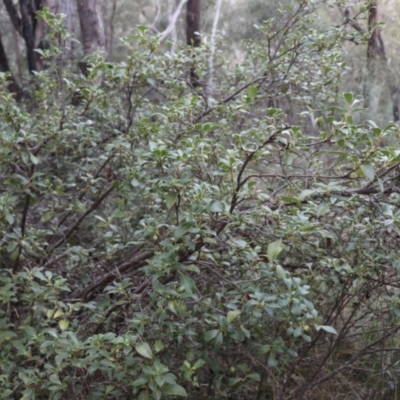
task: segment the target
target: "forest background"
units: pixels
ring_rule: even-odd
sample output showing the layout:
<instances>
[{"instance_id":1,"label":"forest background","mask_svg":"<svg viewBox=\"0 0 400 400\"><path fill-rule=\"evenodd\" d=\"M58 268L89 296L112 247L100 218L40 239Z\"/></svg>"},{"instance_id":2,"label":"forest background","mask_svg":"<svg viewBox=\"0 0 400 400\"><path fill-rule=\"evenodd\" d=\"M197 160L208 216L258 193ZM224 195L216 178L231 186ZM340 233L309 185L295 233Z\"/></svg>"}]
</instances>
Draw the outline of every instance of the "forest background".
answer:
<instances>
[{"instance_id":1,"label":"forest background","mask_svg":"<svg viewBox=\"0 0 400 400\"><path fill-rule=\"evenodd\" d=\"M399 59L398 33L400 6L397 1L286 1L168 0L158 1L34 0L2 0L0 10L0 399L153 399L170 398L207 399L399 399L400 262L399 245L400 232Z\"/></svg>"}]
</instances>

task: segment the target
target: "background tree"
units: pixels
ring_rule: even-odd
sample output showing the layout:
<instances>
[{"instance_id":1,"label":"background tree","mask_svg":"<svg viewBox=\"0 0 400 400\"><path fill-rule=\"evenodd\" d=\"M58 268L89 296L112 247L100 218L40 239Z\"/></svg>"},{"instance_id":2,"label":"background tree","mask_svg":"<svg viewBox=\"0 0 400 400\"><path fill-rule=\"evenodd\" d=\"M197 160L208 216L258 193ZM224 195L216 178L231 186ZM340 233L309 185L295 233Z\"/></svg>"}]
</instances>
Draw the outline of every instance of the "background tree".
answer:
<instances>
[{"instance_id":1,"label":"background tree","mask_svg":"<svg viewBox=\"0 0 400 400\"><path fill-rule=\"evenodd\" d=\"M187 0L186 19L186 41L188 45L194 48L199 47L201 42L200 29L201 7L201 0ZM200 85L199 78L196 72L195 64L190 68L190 79L193 86L196 87Z\"/></svg>"},{"instance_id":2,"label":"background tree","mask_svg":"<svg viewBox=\"0 0 400 400\"><path fill-rule=\"evenodd\" d=\"M3 0L11 21L17 31L24 38L26 49L26 55L28 66L30 72L36 71L36 60L34 55L35 43L34 41L36 25L36 20L35 15L41 1L19 0L19 14L11 0Z\"/></svg>"},{"instance_id":3,"label":"background tree","mask_svg":"<svg viewBox=\"0 0 400 400\"><path fill-rule=\"evenodd\" d=\"M9 74L8 78L9 82L8 88L10 92L15 94L17 99L19 99L22 93L21 89L15 79L15 77L10 74L10 68L9 65L6 53L3 45L1 35L0 36L0 72L7 73Z\"/></svg>"},{"instance_id":4,"label":"background tree","mask_svg":"<svg viewBox=\"0 0 400 400\"><path fill-rule=\"evenodd\" d=\"M98 5L98 0L77 0L78 10L81 32L83 49L85 56L91 55L95 50L101 51L105 51L105 42L104 29L102 19ZM81 68L86 71L86 62L81 63Z\"/></svg>"},{"instance_id":5,"label":"background tree","mask_svg":"<svg viewBox=\"0 0 400 400\"><path fill-rule=\"evenodd\" d=\"M50 13L63 15L65 19L65 28L68 33L64 45L65 48L64 55L65 62L71 63L73 61L75 46L72 36L77 33L76 24L76 14L77 12L75 2L72 0L41 0L40 5L40 9L47 8ZM46 35L49 33L49 25L43 20L38 19L35 31L35 48L44 49L48 48L45 42ZM37 63L41 63L40 55L37 53Z\"/></svg>"}]
</instances>

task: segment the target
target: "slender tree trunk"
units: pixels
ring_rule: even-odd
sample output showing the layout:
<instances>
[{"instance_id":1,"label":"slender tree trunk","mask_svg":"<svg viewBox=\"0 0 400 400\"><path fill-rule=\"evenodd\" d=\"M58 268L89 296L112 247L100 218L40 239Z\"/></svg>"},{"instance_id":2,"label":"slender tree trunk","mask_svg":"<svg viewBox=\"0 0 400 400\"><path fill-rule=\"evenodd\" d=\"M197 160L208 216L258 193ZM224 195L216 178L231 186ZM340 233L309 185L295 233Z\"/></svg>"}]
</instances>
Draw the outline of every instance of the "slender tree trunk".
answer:
<instances>
[{"instance_id":1,"label":"slender tree trunk","mask_svg":"<svg viewBox=\"0 0 400 400\"><path fill-rule=\"evenodd\" d=\"M105 50L105 37L102 19L100 13L97 0L77 0L78 12L79 16L84 54L87 55L93 54L97 50Z\"/></svg>"},{"instance_id":2,"label":"slender tree trunk","mask_svg":"<svg viewBox=\"0 0 400 400\"><path fill-rule=\"evenodd\" d=\"M200 32L200 12L201 0L187 0L186 30L187 44L193 47L197 47L200 45L201 41L199 34Z\"/></svg>"},{"instance_id":3,"label":"slender tree trunk","mask_svg":"<svg viewBox=\"0 0 400 400\"><path fill-rule=\"evenodd\" d=\"M22 75L23 77L22 69L22 65L23 60L21 56L20 49L20 36L14 26L12 26L11 31L12 35L14 52L17 66L17 71L18 80L22 82Z\"/></svg>"},{"instance_id":4,"label":"slender tree trunk","mask_svg":"<svg viewBox=\"0 0 400 400\"><path fill-rule=\"evenodd\" d=\"M188 45L194 48L199 47L201 42L200 31L201 2L201 0L188 0L187 3L186 26L186 36ZM190 78L191 84L195 87L200 86L199 78L195 70L195 65L192 65L190 72Z\"/></svg>"},{"instance_id":5,"label":"slender tree trunk","mask_svg":"<svg viewBox=\"0 0 400 400\"><path fill-rule=\"evenodd\" d=\"M368 41L367 52L367 75L364 86L364 93L365 101L367 106L371 106L372 93L373 87L376 85L379 75L386 74L385 80L387 80L392 102L393 117L395 121L399 120L399 92L393 75L390 70L387 60L384 43L382 39L380 28L374 26L378 23L378 0L371 1L368 11L368 30L372 33Z\"/></svg>"},{"instance_id":6,"label":"slender tree trunk","mask_svg":"<svg viewBox=\"0 0 400 400\"><path fill-rule=\"evenodd\" d=\"M373 26L378 23L378 15L377 0L376 0L371 3L369 8L368 23L368 28L371 33L371 35L368 42L367 55L368 60L381 59L386 61L386 55L383 41L381 37L381 32L379 28Z\"/></svg>"},{"instance_id":7,"label":"slender tree trunk","mask_svg":"<svg viewBox=\"0 0 400 400\"><path fill-rule=\"evenodd\" d=\"M27 0L19 0L20 10L21 14L22 30L22 34L25 41L28 66L30 73L37 70L35 54L34 53L34 45L35 29L36 21L35 17L36 9L33 8L31 1Z\"/></svg>"},{"instance_id":8,"label":"slender tree trunk","mask_svg":"<svg viewBox=\"0 0 400 400\"><path fill-rule=\"evenodd\" d=\"M112 9L109 21L109 34L107 38L107 46L108 60L112 59L113 50L114 38L114 21L116 12L117 4L117 0L113 0Z\"/></svg>"},{"instance_id":9,"label":"slender tree trunk","mask_svg":"<svg viewBox=\"0 0 400 400\"><path fill-rule=\"evenodd\" d=\"M219 19L222 0L217 0L216 9L213 23L211 36L210 43L211 53L209 57L209 69L208 73L209 77L208 78L207 91L207 95L209 102L212 98L213 94L213 86L214 64L215 42L215 38Z\"/></svg>"},{"instance_id":10,"label":"slender tree trunk","mask_svg":"<svg viewBox=\"0 0 400 400\"><path fill-rule=\"evenodd\" d=\"M20 16L12 0L3 0L10 19L15 29L24 39L26 47L26 54L29 71L32 72L37 70L36 61L34 53L35 43L34 37L35 39L36 20L35 15L38 8L40 6L41 0L19 0L19 4Z\"/></svg>"},{"instance_id":11,"label":"slender tree trunk","mask_svg":"<svg viewBox=\"0 0 400 400\"><path fill-rule=\"evenodd\" d=\"M173 21L173 11L174 1L172 0L168 0L168 6L167 10L168 16L168 22L170 25ZM175 26L175 24L172 29L171 35L172 39L172 43L171 52L174 54L177 41L177 34Z\"/></svg>"},{"instance_id":12,"label":"slender tree trunk","mask_svg":"<svg viewBox=\"0 0 400 400\"><path fill-rule=\"evenodd\" d=\"M3 45L1 35L0 36L0 71L3 72L10 72L10 70L7 57ZM11 93L15 93L16 95L17 100L19 100L20 99L22 95L22 91L20 87L16 81L12 73L9 79L9 83L8 88Z\"/></svg>"}]
</instances>

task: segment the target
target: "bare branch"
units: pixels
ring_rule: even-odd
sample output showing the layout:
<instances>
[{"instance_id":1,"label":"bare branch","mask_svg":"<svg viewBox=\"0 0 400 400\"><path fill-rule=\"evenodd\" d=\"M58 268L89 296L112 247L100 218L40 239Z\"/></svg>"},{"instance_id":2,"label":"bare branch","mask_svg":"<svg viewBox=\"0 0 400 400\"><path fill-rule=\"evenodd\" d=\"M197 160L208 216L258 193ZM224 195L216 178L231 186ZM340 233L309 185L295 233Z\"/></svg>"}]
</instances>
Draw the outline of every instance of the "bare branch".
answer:
<instances>
[{"instance_id":1,"label":"bare branch","mask_svg":"<svg viewBox=\"0 0 400 400\"><path fill-rule=\"evenodd\" d=\"M160 42L164 41L173 31L175 28L176 22L181 12L183 7L187 2L189 0L181 0L175 12L172 16L170 20L170 22L167 28L162 32L158 35L159 39Z\"/></svg>"}]
</instances>

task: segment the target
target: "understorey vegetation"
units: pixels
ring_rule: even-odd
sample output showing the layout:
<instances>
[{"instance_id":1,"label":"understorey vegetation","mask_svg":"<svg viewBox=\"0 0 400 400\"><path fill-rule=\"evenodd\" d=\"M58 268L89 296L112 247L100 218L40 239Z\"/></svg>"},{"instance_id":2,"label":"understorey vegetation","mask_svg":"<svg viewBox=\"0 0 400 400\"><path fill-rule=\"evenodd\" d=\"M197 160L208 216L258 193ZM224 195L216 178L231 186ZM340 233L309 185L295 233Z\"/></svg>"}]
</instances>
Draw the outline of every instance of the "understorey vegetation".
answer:
<instances>
[{"instance_id":1,"label":"understorey vegetation","mask_svg":"<svg viewBox=\"0 0 400 400\"><path fill-rule=\"evenodd\" d=\"M279 16L254 27L256 34L243 44L244 62L236 62L223 35L217 38L214 50L207 44L168 51L153 32L143 26L121 41L122 62L108 62L99 54L90 55L85 73L63 56L63 45L67 39L62 18L43 10L38 14L51 26L47 48L38 51L45 68L34 74L21 99L8 92L10 74L0 72L0 399L153 399L176 398L199 399L398 399L400 307L399 273L400 167L399 128L394 122L379 127L363 106L363 100L339 85L347 67L343 57L343 43L352 35L362 42L366 35L340 27L316 28L315 11L306 1L295 6L282 9ZM212 83L208 77L210 56L214 66Z\"/></svg>"}]
</instances>

